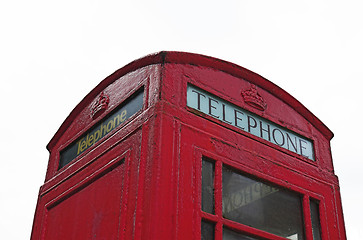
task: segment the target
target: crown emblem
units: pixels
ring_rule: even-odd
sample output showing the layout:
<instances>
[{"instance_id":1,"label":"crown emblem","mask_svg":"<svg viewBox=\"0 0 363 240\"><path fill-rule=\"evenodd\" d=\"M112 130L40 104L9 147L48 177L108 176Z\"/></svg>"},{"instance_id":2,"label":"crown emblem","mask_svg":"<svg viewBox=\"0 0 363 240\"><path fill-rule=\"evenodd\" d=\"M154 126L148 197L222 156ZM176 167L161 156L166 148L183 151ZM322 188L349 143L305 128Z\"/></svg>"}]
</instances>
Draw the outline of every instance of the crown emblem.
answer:
<instances>
[{"instance_id":1,"label":"crown emblem","mask_svg":"<svg viewBox=\"0 0 363 240\"><path fill-rule=\"evenodd\" d=\"M109 102L109 96L105 94L103 93L105 92L101 92L101 93L96 101L92 104L91 109L91 115L93 119L97 118L100 115L107 109Z\"/></svg>"},{"instance_id":2,"label":"crown emblem","mask_svg":"<svg viewBox=\"0 0 363 240\"><path fill-rule=\"evenodd\" d=\"M241 93L245 103L261 111L264 111L267 107L267 105L265 101L257 91L257 89L256 85L251 84L251 89L243 91Z\"/></svg>"}]
</instances>

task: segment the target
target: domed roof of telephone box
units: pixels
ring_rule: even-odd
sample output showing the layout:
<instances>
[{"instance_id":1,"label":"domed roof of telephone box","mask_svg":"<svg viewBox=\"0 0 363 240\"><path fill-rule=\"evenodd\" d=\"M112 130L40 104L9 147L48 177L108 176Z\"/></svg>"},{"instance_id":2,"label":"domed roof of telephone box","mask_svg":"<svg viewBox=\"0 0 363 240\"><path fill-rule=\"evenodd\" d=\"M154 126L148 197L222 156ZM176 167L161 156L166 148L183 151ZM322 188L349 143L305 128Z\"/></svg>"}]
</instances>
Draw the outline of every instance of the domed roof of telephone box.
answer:
<instances>
[{"instance_id":1,"label":"domed roof of telephone box","mask_svg":"<svg viewBox=\"0 0 363 240\"><path fill-rule=\"evenodd\" d=\"M329 140L333 137L333 133L313 114L302 104L288 93L276 85L265 78L247 69L230 62L215 58L203 55L184 52L162 51L157 53L151 54L139 59L135 60L114 72L102 81L76 106L65 120L47 146L49 150L54 146L62 135L68 128L81 110L93 101L95 97L101 93L105 88L123 76L138 69L151 65L157 64L164 65L169 63L174 64L191 65L209 68L224 72L238 78L242 78L259 87L267 91L274 96L293 108L299 114L314 126L325 138Z\"/></svg>"}]
</instances>

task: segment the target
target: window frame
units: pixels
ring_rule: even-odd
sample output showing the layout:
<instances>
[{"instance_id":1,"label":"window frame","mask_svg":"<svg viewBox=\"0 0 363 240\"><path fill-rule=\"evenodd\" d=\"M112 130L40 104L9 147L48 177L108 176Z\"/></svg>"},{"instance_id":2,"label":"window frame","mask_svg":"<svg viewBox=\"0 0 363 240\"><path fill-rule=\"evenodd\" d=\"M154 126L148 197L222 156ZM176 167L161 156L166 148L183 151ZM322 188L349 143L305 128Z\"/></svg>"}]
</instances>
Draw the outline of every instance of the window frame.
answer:
<instances>
[{"instance_id":1,"label":"window frame","mask_svg":"<svg viewBox=\"0 0 363 240\"><path fill-rule=\"evenodd\" d=\"M286 240L286 238L236 222L223 218L222 193L222 176L223 166L233 169L238 173L266 183L274 185L280 188L284 188L301 195L304 235L306 240L313 240L313 233L310 208L310 201L314 201L318 203L319 209L319 215L321 239L323 240L328 239L326 232L326 225L324 216L325 208L324 197L316 193L292 184L287 181L280 179L257 170L243 164L197 147L195 147L194 155L196 160L195 163L196 167L195 176L195 184L197 196L196 197L196 204L199 226L199 240L201 237L201 222L205 221L213 223L215 227L214 231L215 240L223 240L223 228L226 227L231 230L245 235L251 237L256 237L257 239L282 240ZM202 162L205 160L214 163L214 214L204 212L201 205L202 201Z\"/></svg>"}]
</instances>

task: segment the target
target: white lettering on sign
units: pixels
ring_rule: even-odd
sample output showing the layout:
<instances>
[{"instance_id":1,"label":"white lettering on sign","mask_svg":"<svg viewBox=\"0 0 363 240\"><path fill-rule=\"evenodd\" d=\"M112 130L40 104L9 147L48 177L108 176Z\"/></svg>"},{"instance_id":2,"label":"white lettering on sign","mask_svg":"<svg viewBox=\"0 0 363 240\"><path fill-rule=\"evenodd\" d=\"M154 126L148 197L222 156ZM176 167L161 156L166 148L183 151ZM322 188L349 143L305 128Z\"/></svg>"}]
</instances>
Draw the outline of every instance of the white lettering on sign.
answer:
<instances>
[{"instance_id":1,"label":"white lettering on sign","mask_svg":"<svg viewBox=\"0 0 363 240\"><path fill-rule=\"evenodd\" d=\"M223 122L236 127L240 129L288 150L315 161L314 156L313 142L309 139L303 137L296 133L270 121L237 106L218 97L205 91L188 84L187 93L187 106L197 110L222 121Z\"/></svg>"}]
</instances>

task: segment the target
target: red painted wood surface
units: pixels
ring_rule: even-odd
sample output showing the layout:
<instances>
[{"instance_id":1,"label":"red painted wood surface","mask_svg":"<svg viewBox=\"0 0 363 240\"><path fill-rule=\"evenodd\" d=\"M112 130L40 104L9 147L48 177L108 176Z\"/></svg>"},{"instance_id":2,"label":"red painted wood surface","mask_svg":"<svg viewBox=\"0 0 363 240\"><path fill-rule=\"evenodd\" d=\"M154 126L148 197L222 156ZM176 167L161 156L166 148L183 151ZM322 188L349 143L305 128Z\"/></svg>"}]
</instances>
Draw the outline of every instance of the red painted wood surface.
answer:
<instances>
[{"instance_id":1,"label":"red painted wood surface","mask_svg":"<svg viewBox=\"0 0 363 240\"><path fill-rule=\"evenodd\" d=\"M216 183L216 215L210 215L201 211L201 162L203 155L216 161L216 177L221 178L221 166L225 164L255 177L301 194L304 206L306 239L312 239L308 198L320 200L320 214L322 239L346 239L338 179L334 174L329 142L334 134L317 118L299 102L282 89L257 74L231 63L200 55L176 52L161 52L135 61L118 70L100 83L80 102L66 119L47 146L50 156L45 182L40 190L31 239L201 239L201 218L216 222L215 239L222 239L222 226L267 239L284 239L274 235L223 219L221 205L217 200L222 198L220 181ZM312 161L233 126L187 107L186 92L188 84L192 84L216 96L313 140L316 160ZM115 129L106 137L88 149L66 166L58 170L60 152L86 132L141 87L145 90L143 109ZM259 93L269 105L265 111L258 110L245 103L240 92L252 85L256 85ZM108 108L94 120L91 113L92 105L102 91L109 96Z\"/></svg>"}]
</instances>

